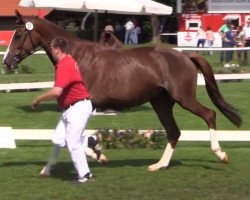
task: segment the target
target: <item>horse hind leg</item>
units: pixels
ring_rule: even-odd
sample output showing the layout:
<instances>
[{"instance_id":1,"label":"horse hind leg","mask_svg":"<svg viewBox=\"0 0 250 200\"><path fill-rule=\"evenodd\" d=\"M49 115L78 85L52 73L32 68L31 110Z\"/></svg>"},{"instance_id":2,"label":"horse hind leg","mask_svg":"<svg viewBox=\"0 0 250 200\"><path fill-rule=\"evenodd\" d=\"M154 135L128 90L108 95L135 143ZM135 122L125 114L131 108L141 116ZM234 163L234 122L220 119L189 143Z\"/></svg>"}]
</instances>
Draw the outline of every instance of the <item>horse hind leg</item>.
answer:
<instances>
[{"instance_id":1,"label":"horse hind leg","mask_svg":"<svg viewBox=\"0 0 250 200\"><path fill-rule=\"evenodd\" d=\"M156 163L149 166L148 165L148 170L151 171L156 171L158 170L167 168L169 165L169 163L173 154L179 138L180 136L180 131L177 125L173 116L173 107L175 103L171 97L166 93L165 92L162 96L152 99L150 102L154 109L161 123L165 129L167 133L167 136L169 141L166 146L163 154L160 160Z\"/></svg>"},{"instance_id":2,"label":"horse hind leg","mask_svg":"<svg viewBox=\"0 0 250 200\"><path fill-rule=\"evenodd\" d=\"M217 138L216 129L216 114L214 110L209 109L198 102L196 98L191 97L187 95L184 101L180 101L179 104L185 109L189 111L202 118L207 124L209 128L210 135L211 147L212 150L217 156L220 160L226 163L228 162L228 157L227 153L222 151L218 140Z\"/></svg>"}]
</instances>

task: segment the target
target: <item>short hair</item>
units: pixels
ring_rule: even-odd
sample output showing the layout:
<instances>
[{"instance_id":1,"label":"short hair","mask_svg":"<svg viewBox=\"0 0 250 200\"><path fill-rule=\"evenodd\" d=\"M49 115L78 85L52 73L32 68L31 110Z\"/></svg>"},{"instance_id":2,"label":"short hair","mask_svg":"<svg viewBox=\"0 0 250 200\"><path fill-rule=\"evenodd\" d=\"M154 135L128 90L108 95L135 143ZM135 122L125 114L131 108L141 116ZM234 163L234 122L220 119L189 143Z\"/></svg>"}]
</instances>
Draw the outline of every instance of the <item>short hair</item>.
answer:
<instances>
[{"instance_id":1,"label":"short hair","mask_svg":"<svg viewBox=\"0 0 250 200\"><path fill-rule=\"evenodd\" d=\"M57 37L52 40L50 46L51 44L51 47L55 48L59 48L62 52L63 53L69 53L69 47L68 40L64 37Z\"/></svg>"}]
</instances>

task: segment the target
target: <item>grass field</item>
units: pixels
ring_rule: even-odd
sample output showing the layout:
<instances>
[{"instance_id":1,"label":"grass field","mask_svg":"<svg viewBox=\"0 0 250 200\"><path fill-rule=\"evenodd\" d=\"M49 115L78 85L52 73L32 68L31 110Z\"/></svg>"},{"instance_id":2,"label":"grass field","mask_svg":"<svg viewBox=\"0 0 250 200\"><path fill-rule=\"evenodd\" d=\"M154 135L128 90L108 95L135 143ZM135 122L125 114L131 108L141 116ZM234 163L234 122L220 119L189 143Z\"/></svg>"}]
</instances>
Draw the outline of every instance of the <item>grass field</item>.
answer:
<instances>
[{"instance_id":1,"label":"grass field","mask_svg":"<svg viewBox=\"0 0 250 200\"><path fill-rule=\"evenodd\" d=\"M129 150L125 149L115 150L104 150L110 161L106 166L102 166L95 162L90 161L90 166L94 176L93 181L83 185L74 185L72 182L76 175L67 151L63 150L60 156L59 162L52 174L51 178L42 178L37 175L47 159L48 155L52 148L50 142L34 141L17 141L18 148L13 150L0 149L0 154L1 159L0 168L0 175L1 179L0 186L0 200L14 200L18 199L27 200L33 199L40 200L129 200L157 200L161 199L180 200L249 200L250 175L249 171L250 157L250 149L248 143L221 143L224 148L230 156L230 163L226 165L220 162L211 152L207 142L194 143L186 142L180 142L171 162L169 169L156 172L148 172L146 169L148 165L157 161L161 155L162 150L139 149Z\"/></svg>"}]
</instances>

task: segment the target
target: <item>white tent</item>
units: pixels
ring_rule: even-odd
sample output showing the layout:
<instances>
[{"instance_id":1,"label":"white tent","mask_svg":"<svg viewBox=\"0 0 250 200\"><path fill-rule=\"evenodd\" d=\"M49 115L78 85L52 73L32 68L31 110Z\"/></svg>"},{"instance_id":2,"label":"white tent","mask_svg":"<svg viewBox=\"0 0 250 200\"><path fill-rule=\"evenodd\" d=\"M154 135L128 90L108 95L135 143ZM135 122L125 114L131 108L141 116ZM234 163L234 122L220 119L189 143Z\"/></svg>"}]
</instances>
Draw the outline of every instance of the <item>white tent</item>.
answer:
<instances>
[{"instance_id":1,"label":"white tent","mask_svg":"<svg viewBox=\"0 0 250 200\"><path fill-rule=\"evenodd\" d=\"M68 10L82 12L104 12L111 13L126 14L149 15L153 14L158 15L168 15L172 13L172 7L167 6L163 4L150 0L21 0L19 5L24 7L41 8L51 8L59 10Z\"/></svg>"},{"instance_id":2,"label":"white tent","mask_svg":"<svg viewBox=\"0 0 250 200\"><path fill-rule=\"evenodd\" d=\"M95 30L94 37L97 41L97 32L98 26L97 13L104 13L102 12L109 13L123 14L146 15L170 15L172 12L172 7L170 7L152 0L20 0L19 6L25 7L36 8L44 8L60 10L74 11L81 12L90 12L95 13Z\"/></svg>"}]
</instances>

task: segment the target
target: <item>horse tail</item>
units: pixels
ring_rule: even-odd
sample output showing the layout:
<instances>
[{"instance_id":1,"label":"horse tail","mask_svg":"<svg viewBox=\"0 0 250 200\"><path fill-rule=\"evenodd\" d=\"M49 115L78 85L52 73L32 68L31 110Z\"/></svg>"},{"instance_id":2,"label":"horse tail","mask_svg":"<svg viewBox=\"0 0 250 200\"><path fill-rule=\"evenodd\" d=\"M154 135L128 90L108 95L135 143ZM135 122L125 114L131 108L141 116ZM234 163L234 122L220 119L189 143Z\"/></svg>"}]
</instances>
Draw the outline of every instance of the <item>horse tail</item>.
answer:
<instances>
[{"instance_id":1,"label":"horse tail","mask_svg":"<svg viewBox=\"0 0 250 200\"><path fill-rule=\"evenodd\" d=\"M240 128L242 121L242 120L239 114L238 115L238 110L236 109L231 105L225 101L220 92L217 85L211 65L203 58L197 54L192 53L194 54L187 54L188 56L195 65L196 67L203 75L204 76L206 89L211 100L214 104L223 114L226 117L235 125Z\"/></svg>"}]
</instances>

